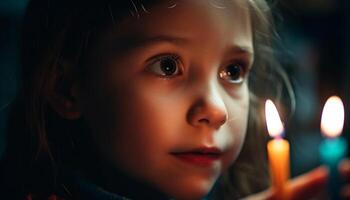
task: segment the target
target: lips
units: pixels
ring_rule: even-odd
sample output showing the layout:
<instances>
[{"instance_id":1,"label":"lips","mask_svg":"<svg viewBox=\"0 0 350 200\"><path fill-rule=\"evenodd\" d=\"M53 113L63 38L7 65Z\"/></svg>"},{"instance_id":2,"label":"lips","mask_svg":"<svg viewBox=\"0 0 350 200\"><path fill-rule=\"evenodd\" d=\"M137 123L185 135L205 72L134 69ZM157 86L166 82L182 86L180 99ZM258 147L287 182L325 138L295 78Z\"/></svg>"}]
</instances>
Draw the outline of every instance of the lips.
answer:
<instances>
[{"instance_id":1,"label":"lips","mask_svg":"<svg viewBox=\"0 0 350 200\"><path fill-rule=\"evenodd\" d=\"M215 162L215 161L219 160L222 154L222 153L218 148L212 147L201 147L203 148L198 148L187 151L179 152L174 152L170 154L174 155L177 158L184 162L199 166L205 167L212 166Z\"/></svg>"}]
</instances>

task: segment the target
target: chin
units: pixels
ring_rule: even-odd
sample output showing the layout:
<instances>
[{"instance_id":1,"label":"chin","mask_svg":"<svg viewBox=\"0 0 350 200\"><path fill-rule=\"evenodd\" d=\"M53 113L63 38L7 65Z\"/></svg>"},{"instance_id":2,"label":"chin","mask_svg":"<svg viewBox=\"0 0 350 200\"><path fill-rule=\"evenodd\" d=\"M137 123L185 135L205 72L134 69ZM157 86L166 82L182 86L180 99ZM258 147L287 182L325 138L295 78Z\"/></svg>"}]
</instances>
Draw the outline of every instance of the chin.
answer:
<instances>
[{"instance_id":1,"label":"chin","mask_svg":"<svg viewBox=\"0 0 350 200\"><path fill-rule=\"evenodd\" d=\"M177 200L199 200L205 197L209 193L212 188L214 184L214 182L198 182L200 183L188 184L184 184L179 187L175 187L178 189L173 188L171 188L176 190L174 192L174 190L170 192L172 197L176 199Z\"/></svg>"}]
</instances>

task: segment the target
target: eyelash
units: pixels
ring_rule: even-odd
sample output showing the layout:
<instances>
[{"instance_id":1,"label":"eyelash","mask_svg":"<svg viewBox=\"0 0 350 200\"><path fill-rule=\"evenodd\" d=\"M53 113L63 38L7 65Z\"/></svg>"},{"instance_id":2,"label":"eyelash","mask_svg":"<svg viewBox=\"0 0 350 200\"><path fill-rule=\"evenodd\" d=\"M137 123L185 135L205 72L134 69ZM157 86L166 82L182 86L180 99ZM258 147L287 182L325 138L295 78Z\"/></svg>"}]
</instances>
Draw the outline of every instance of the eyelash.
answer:
<instances>
[{"instance_id":1,"label":"eyelash","mask_svg":"<svg viewBox=\"0 0 350 200\"><path fill-rule=\"evenodd\" d=\"M173 78L182 74L183 72L183 65L181 61L181 57L176 54L161 54L151 58L151 63L147 66L147 70L152 73L153 73L162 78L168 79ZM218 74L221 79L231 84L242 84L245 80L246 77L249 72L249 68L247 62L244 60L234 60L229 64L222 68L221 67ZM176 69L171 69L171 64L176 64ZM238 76L239 77L233 77L238 80L230 80L231 76ZM166 63L167 60L172 62ZM162 71L164 70L169 70L166 72ZM155 65L159 63L159 66ZM229 69L227 68L232 67Z\"/></svg>"},{"instance_id":2,"label":"eyelash","mask_svg":"<svg viewBox=\"0 0 350 200\"><path fill-rule=\"evenodd\" d=\"M226 81L230 84L242 84L245 80L249 72L249 68L247 62L240 60L235 60L221 69L219 72L219 76L222 80ZM228 76L236 76L236 74L232 74L237 72L233 71L235 72L226 71L224 70L228 70L228 67L231 67L230 71L231 70L240 70L238 76L239 77L235 77L235 80L230 80L230 77Z\"/></svg>"},{"instance_id":3,"label":"eyelash","mask_svg":"<svg viewBox=\"0 0 350 200\"><path fill-rule=\"evenodd\" d=\"M157 55L150 59L151 61L151 63L147 66L147 70L163 78L173 78L173 77L181 75L183 71L183 65L180 59L180 56L175 54L164 54L160 55ZM170 67L169 64L175 64L176 64L176 68L174 72ZM176 72L176 74L166 74L168 73L161 70L172 70L173 71L169 71L172 73ZM167 65L169 66L157 66L155 65L159 63L160 64ZM173 62L171 63L170 62L166 63L165 61L168 61L166 60ZM161 68L161 67L166 67L162 69Z\"/></svg>"}]
</instances>

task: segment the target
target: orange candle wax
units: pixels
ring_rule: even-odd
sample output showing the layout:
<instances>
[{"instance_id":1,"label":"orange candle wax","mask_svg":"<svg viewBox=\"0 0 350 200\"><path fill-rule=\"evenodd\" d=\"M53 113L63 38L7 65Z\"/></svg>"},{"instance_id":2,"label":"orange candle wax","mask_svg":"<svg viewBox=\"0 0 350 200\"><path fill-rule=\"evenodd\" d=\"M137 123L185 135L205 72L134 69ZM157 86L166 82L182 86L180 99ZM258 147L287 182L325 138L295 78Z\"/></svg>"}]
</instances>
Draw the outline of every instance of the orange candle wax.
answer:
<instances>
[{"instance_id":1,"label":"orange candle wax","mask_svg":"<svg viewBox=\"0 0 350 200\"><path fill-rule=\"evenodd\" d=\"M279 199L287 199L287 191L285 186L287 181L289 177L289 143L285 140L280 138L278 139L274 139L268 142L267 149L268 147L268 154L270 170L272 183L273 188L276 193L276 197Z\"/></svg>"}]
</instances>

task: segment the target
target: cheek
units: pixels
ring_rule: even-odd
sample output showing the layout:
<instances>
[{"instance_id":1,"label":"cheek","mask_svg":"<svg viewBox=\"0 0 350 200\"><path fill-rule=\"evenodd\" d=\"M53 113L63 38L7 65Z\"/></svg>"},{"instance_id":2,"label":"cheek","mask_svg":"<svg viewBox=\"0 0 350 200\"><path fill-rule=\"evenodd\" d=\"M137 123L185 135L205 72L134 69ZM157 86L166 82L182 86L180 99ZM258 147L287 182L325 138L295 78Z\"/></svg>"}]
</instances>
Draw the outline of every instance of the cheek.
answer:
<instances>
[{"instance_id":1,"label":"cheek","mask_svg":"<svg viewBox=\"0 0 350 200\"><path fill-rule=\"evenodd\" d=\"M146 163L139 162L156 162L156 157L151 155L158 155L159 152L167 152L179 139L179 133L185 118L184 106L179 98L166 96L158 92L143 88L136 88L135 87L125 88L104 99L114 99L105 104L104 113L99 114L101 123L94 129L99 131L95 134L98 139L99 146L102 150L104 154L108 154L109 159L115 162L123 162L118 164L129 165L125 167L136 166L142 166ZM141 159L137 159L141 157L149 159L150 160Z\"/></svg>"},{"instance_id":2,"label":"cheek","mask_svg":"<svg viewBox=\"0 0 350 200\"><path fill-rule=\"evenodd\" d=\"M235 160L238 156L241 150L246 134L248 122L249 100L249 94L247 89L240 98L234 101L231 100L227 105L228 117L227 121L222 128L222 132L226 134L219 134L220 137L218 139L223 146L225 146L228 151L224 161L223 165L225 169L229 167Z\"/></svg>"}]
</instances>

